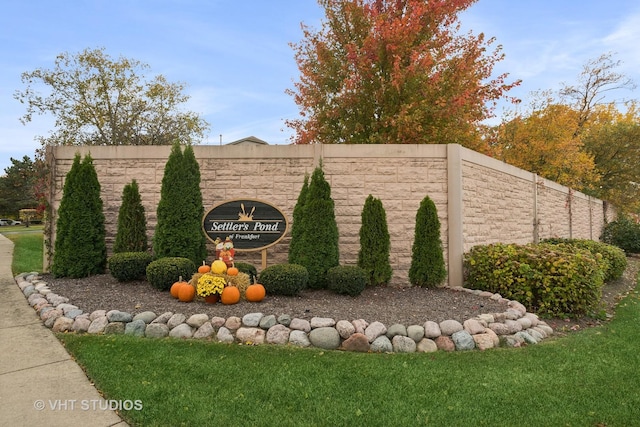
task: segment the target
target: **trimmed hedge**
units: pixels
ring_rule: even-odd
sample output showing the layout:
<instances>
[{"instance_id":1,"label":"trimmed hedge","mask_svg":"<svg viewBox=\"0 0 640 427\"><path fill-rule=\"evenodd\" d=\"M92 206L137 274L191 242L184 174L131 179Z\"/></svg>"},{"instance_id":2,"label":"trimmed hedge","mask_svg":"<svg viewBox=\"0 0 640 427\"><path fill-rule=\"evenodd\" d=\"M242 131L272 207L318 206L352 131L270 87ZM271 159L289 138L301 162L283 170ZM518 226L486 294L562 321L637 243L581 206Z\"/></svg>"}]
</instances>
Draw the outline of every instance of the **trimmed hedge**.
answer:
<instances>
[{"instance_id":1,"label":"trimmed hedge","mask_svg":"<svg viewBox=\"0 0 640 427\"><path fill-rule=\"evenodd\" d=\"M298 295L303 289L307 288L309 280L309 273L305 267L297 264L276 264L266 268L260 273L259 280L261 284L265 287L267 294L280 295L287 295L291 296Z\"/></svg>"},{"instance_id":2,"label":"trimmed hedge","mask_svg":"<svg viewBox=\"0 0 640 427\"><path fill-rule=\"evenodd\" d=\"M192 277L197 270L196 266L190 259L181 257L164 257L152 262L147 266L146 271L147 280L156 288L160 290L169 290L172 284L179 280L181 276L185 281Z\"/></svg>"},{"instance_id":3,"label":"trimmed hedge","mask_svg":"<svg viewBox=\"0 0 640 427\"><path fill-rule=\"evenodd\" d=\"M534 245L496 244L476 246L469 253L465 254L466 282L468 287L498 293L506 298L519 301L529 309L542 315L559 316L577 316L591 313L597 310L601 299L604 274L597 257L587 250L570 245L555 245L546 243Z\"/></svg>"},{"instance_id":4,"label":"trimmed hedge","mask_svg":"<svg viewBox=\"0 0 640 427\"><path fill-rule=\"evenodd\" d=\"M258 276L257 272L256 267L249 263L241 262L235 262L234 265L239 271L248 275L251 284L254 283Z\"/></svg>"},{"instance_id":5,"label":"trimmed hedge","mask_svg":"<svg viewBox=\"0 0 640 427\"><path fill-rule=\"evenodd\" d=\"M365 270L357 266L339 266L329 269L327 273L328 289L339 294L346 294L352 296L360 295L367 285L368 279L368 275Z\"/></svg>"},{"instance_id":6,"label":"trimmed hedge","mask_svg":"<svg viewBox=\"0 0 640 427\"><path fill-rule=\"evenodd\" d=\"M154 260L151 254L146 252L121 252L115 254L108 259L108 264L111 275L120 282L122 282L145 279L147 266Z\"/></svg>"}]
</instances>

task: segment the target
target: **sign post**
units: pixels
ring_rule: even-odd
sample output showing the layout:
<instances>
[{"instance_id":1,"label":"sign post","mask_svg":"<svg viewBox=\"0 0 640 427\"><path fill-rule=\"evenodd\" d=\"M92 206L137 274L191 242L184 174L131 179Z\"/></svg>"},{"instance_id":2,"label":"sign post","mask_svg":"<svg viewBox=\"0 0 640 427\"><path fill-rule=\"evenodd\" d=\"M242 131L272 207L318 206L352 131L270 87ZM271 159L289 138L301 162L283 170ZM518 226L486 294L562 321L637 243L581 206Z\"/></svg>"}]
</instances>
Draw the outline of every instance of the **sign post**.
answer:
<instances>
[{"instance_id":1,"label":"sign post","mask_svg":"<svg viewBox=\"0 0 640 427\"><path fill-rule=\"evenodd\" d=\"M262 269L266 268L267 248L276 244L285 236L288 226L287 218L280 209L266 202L253 199L239 199L224 202L215 206L205 213L203 220L203 229L208 239L215 243L217 239L224 241L227 237L232 240L234 250L239 252L262 251Z\"/></svg>"}]
</instances>

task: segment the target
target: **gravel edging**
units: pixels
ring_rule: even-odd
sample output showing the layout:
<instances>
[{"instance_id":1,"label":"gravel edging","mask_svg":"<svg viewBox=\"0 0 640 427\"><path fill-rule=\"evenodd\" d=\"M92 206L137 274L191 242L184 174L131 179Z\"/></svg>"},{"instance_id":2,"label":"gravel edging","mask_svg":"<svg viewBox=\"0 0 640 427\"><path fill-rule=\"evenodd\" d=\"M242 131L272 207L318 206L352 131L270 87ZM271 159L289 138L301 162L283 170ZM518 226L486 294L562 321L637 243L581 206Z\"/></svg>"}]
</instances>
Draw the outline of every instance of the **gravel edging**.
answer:
<instances>
[{"instance_id":1,"label":"gravel edging","mask_svg":"<svg viewBox=\"0 0 640 427\"><path fill-rule=\"evenodd\" d=\"M122 334L153 338L208 339L225 343L289 345L300 347L315 347L323 349L381 353L399 353L449 351L484 350L500 346L517 347L538 343L553 334L553 329L536 315L528 312L521 303L503 298L498 294L457 287L448 289L454 292L468 292L481 297L485 297L504 306L505 311L491 314L479 314L462 322L452 319L436 322L428 320L420 325L384 324L378 321L368 322L362 319L347 320L324 317L313 317L309 320L284 314L278 316L257 312L225 318L199 313L188 316L180 313L167 312L159 314L149 311L134 314L123 311L99 309L87 314L73 304L68 298L54 293L37 273L24 273L15 277L15 281L44 324L55 332L69 332L99 334Z\"/></svg>"}]
</instances>

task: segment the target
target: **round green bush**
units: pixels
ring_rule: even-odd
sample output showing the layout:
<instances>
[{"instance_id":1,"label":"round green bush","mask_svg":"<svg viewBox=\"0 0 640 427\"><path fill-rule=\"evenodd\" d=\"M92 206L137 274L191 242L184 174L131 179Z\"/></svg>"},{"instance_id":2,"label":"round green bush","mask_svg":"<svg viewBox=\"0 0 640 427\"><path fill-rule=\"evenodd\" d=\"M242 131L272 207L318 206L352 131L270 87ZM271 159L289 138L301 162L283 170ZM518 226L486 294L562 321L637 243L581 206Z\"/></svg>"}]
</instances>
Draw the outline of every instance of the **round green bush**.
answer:
<instances>
[{"instance_id":1,"label":"round green bush","mask_svg":"<svg viewBox=\"0 0 640 427\"><path fill-rule=\"evenodd\" d=\"M156 288L160 290L169 290L172 284L176 282L181 277L185 280L189 280L197 270L196 266L190 259L181 257L164 257L152 262L147 266L146 271L147 280Z\"/></svg>"},{"instance_id":2,"label":"round green bush","mask_svg":"<svg viewBox=\"0 0 640 427\"><path fill-rule=\"evenodd\" d=\"M137 280L141 280L145 278L147 266L152 262L153 258L151 254L146 252L121 252L113 255L108 261L108 265L111 275L119 281L122 282Z\"/></svg>"},{"instance_id":3,"label":"round green bush","mask_svg":"<svg viewBox=\"0 0 640 427\"><path fill-rule=\"evenodd\" d=\"M293 264L276 264L266 268L259 274L259 280L266 290L267 294L280 295L287 295L291 296L298 295L303 289L307 288L309 280L309 275L307 269L301 265Z\"/></svg>"},{"instance_id":4,"label":"round green bush","mask_svg":"<svg viewBox=\"0 0 640 427\"><path fill-rule=\"evenodd\" d=\"M329 289L339 294L346 294L352 296L360 295L367 285L368 279L368 273L363 269L356 266L338 266L329 269L327 273L328 289Z\"/></svg>"},{"instance_id":5,"label":"round green bush","mask_svg":"<svg viewBox=\"0 0 640 427\"><path fill-rule=\"evenodd\" d=\"M234 265L237 269L238 267L239 272L245 273L249 276L250 282L250 283L254 283L256 280L258 276L257 272L256 267L249 263L241 262L235 262Z\"/></svg>"}]
</instances>

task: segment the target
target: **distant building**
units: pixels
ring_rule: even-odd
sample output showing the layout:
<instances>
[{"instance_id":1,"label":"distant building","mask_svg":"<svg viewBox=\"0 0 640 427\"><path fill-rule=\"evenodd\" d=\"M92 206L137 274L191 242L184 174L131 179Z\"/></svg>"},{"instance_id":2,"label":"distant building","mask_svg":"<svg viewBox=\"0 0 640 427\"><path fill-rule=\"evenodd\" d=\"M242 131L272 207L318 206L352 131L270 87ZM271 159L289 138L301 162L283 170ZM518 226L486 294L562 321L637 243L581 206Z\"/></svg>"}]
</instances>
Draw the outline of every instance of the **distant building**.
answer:
<instances>
[{"instance_id":1,"label":"distant building","mask_svg":"<svg viewBox=\"0 0 640 427\"><path fill-rule=\"evenodd\" d=\"M255 137L256 136L250 136L245 138L225 144L226 145L269 145L267 142Z\"/></svg>"}]
</instances>

